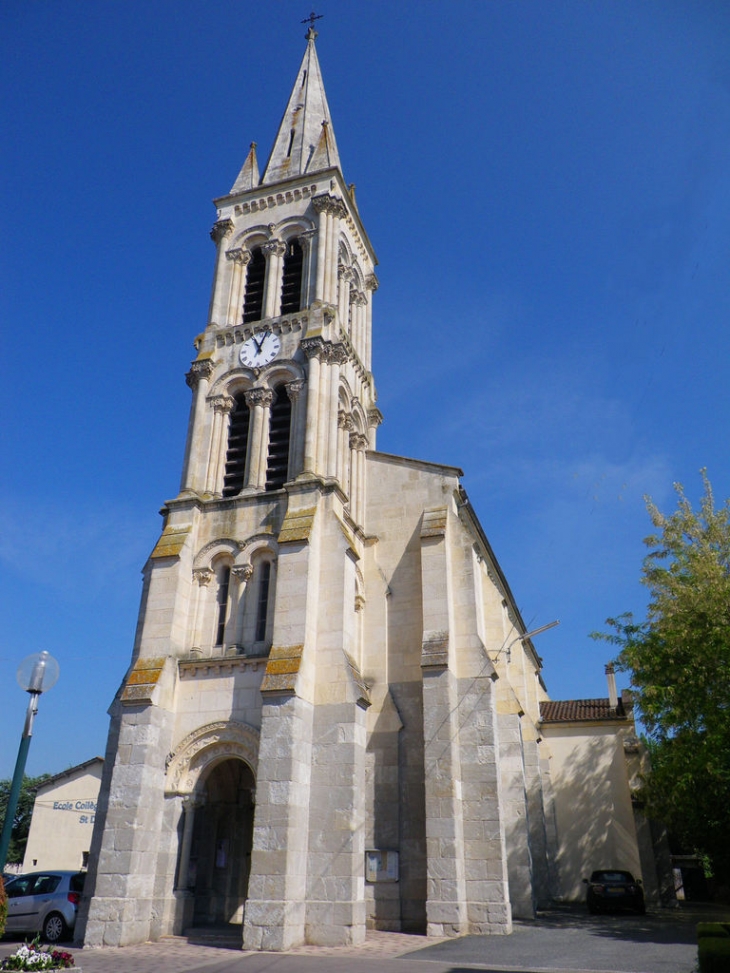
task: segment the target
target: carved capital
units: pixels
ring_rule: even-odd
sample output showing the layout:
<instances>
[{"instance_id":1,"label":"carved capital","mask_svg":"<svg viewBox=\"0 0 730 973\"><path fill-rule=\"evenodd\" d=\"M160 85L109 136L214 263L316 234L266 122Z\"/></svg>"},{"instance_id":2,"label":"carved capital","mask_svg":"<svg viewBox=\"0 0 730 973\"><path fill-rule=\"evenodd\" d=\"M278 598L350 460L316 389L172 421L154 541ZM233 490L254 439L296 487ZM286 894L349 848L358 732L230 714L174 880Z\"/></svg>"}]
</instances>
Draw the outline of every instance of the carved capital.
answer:
<instances>
[{"instance_id":1,"label":"carved capital","mask_svg":"<svg viewBox=\"0 0 730 973\"><path fill-rule=\"evenodd\" d=\"M327 194L322 194L312 198L312 205L316 213L328 212L330 207L332 198Z\"/></svg>"},{"instance_id":2,"label":"carved capital","mask_svg":"<svg viewBox=\"0 0 730 973\"><path fill-rule=\"evenodd\" d=\"M311 242L316 235L317 230L313 229L308 229L299 234L297 238L300 244L304 248L311 246Z\"/></svg>"},{"instance_id":3,"label":"carved capital","mask_svg":"<svg viewBox=\"0 0 730 973\"><path fill-rule=\"evenodd\" d=\"M343 410L338 410L338 427L346 430L352 432L355 428L352 414Z\"/></svg>"},{"instance_id":4,"label":"carved capital","mask_svg":"<svg viewBox=\"0 0 730 973\"><path fill-rule=\"evenodd\" d=\"M214 572L207 568L195 568L193 571L193 577L200 587L206 586L213 580Z\"/></svg>"},{"instance_id":5,"label":"carved capital","mask_svg":"<svg viewBox=\"0 0 730 973\"><path fill-rule=\"evenodd\" d=\"M215 367L213 362L209 359L193 362L190 370L186 375L186 383L192 390L196 389L201 380L208 380L211 376Z\"/></svg>"},{"instance_id":6,"label":"carved capital","mask_svg":"<svg viewBox=\"0 0 730 973\"><path fill-rule=\"evenodd\" d=\"M251 258L251 254L250 251L244 248L238 248L234 249L226 250L226 258L231 261L244 266L248 264Z\"/></svg>"},{"instance_id":7,"label":"carved capital","mask_svg":"<svg viewBox=\"0 0 730 973\"><path fill-rule=\"evenodd\" d=\"M351 305L364 306L367 304L367 299L365 295L361 292L354 289L350 291L349 302Z\"/></svg>"},{"instance_id":8,"label":"carved capital","mask_svg":"<svg viewBox=\"0 0 730 973\"><path fill-rule=\"evenodd\" d=\"M349 354L344 344L334 344L329 346L327 355L327 359L329 363L337 365L343 365L349 358Z\"/></svg>"},{"instance_id":9,"label":"carved capital","mask_svg":"<svg viewBox=\"0 0 730 973\"><path fill-rule=\"evenodd\" d=\"M368 424L370 428L377 428L383 421L383 416L379 409L373 406L367 413Z\"/></svg>"},{"instance_id":10,"label":"carved capital","mask_svg":"<svg viewBox=\"0 0 730 973\"><path fill-rule=\"evenodd\" d=\"M232 568L231 572L236 579L241 583L245 583L249 581L253 575L253 566L248 563L241 565L237 565Z\"/></svg>"},{"instance_id":11,"label":"carved capital","mask_svg":"<svg viewBox=\"0 0 730 973\"><path fill-rule=\"evenodd\" d=\"M349 440L350 449L363 451L368 449L369 445L369 441L367 436L359 433L351 433Z\"/></svg>"},{"instance_id":12,"label":"carved capital","mask_svg":"<svg viewBox=\"0 0 730 973\"><path fill-rule=\"evenodd\" d=\"M232 397L224 395L219 395L210 399L211 404L216 413L228 414L234 409L235 401Z\"/></svg>"},{"instance_id":13,"label":"carved capital","mask_svg":"<svg viewBox=\"0 0 730 973\"><path fill-rule=\"evenodd\" d=\"M285 388L290 401L295 402L298 398L305 384L303 379L298 379L286 384Z\"/></svg>"},{"instance_id":14,"label":"carved capital","mask_svg":"<svg viewBox=\"0 0 730 973\"><path fill-rule=\"evenodd\" d=\"M233 220L228 219L216 221L211 229L210 234L211 238L216 244L230 236L234 228Z\"/></svg>"},{"instance_id":15,"label":"carved capital","mask_svg":"<svg viewBox=\"0 0 730 973\"><path fill-rule=\"evenodd\" d=\"M338 278L348 283L352 282L355 278L355 274L352 268L347 266L343 264L338 264Z\"/></svg>"},{"instance_id":16,"label":"carved capital","mask_svg":"<svg viewBox=\"0 0 730 973\"><path fill-rule=\"evenodd\" d=\"M342 218L348 213L343 200L326 193L312 198L312 205L317 213L325 212L334 216Z\"/></svg>"},{"instance_id":17,"label":"carved capital","mask_svg":"<svg viewBox=\"0 0 730 973\"><path fill-rule=\"evenodd\" d=\"M262 252L268 255L274 255L283 256L286 252L287 246L285 242L280 240L272 240L264 244L261 247Z\"/></svg>"},{"instance_id":18,"label":"carved capital","mask_svg":"<svg viewBox=\"0 0 730 973\"><path fill-rule=\"evenodd\" d=\"M367 289L374 292L378 289L379 285L379 281L376 275L374 274L367 275L365 279L365 285Z\"/></svg>"},{"instance_id":19,"label":"carved capital","mask_svg":"<svg viewBox=\"0 0 730 973\"><path fill-rule=\"evenodd\" d=\"M246 391L244 395L246 403L250 409L260 406L267 408L271 406L273 399L273 390L266 388L257 387Z\"/></svg>"},{"instance_id":20,"label":"carved capital","mask_svg":"<svg viewBox=\"0 0 730 973\"><path fill-rule=\"evenodd\" d=\"M322 338L317 337L315 338L306 338L301 341L300 346L302 350L308 359L313 358L321 359L326 358L326 345Z\"/></svg>"}]
</instances>

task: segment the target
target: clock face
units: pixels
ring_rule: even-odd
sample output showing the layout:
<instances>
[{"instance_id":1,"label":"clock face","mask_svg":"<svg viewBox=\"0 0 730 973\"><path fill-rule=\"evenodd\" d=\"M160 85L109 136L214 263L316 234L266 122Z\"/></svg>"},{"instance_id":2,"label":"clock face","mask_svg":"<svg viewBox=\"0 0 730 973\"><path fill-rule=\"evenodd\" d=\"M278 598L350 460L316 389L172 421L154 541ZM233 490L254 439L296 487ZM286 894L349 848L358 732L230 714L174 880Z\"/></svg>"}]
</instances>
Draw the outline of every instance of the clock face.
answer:
<instances>
[{"instance_id":1,"label":"clock face","mask_svg":"<svg viewBox=\"0 0 730 973\"><path fill-rule=\"evenodd\" d=\"M252 368L259 368L265 366L275 359L281 349L281 344L279 336L269 331L256 333L244 343L239 351L239 359L242 365Z\"/></svg>"}]
</instances>

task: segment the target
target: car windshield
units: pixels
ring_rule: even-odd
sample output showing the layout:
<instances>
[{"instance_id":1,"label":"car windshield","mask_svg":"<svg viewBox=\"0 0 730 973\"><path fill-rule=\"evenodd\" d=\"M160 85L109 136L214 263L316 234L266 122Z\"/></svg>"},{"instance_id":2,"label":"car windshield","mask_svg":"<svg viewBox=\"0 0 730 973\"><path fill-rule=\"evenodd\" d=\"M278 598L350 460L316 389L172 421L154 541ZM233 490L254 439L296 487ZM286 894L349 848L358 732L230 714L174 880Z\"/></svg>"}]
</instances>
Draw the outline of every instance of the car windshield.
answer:
<instances>
[{"instance_id":1,"label":"car windshield","mask_svg":"<svg viewBox=\"0 0 730 973\"><path fill-rule=\"evenodd\" d=\"M615 870L602 870L593 872L591 878L591 882L602 883L632 883L634 880L630 872Z\"/></svg>"}]
</instances>

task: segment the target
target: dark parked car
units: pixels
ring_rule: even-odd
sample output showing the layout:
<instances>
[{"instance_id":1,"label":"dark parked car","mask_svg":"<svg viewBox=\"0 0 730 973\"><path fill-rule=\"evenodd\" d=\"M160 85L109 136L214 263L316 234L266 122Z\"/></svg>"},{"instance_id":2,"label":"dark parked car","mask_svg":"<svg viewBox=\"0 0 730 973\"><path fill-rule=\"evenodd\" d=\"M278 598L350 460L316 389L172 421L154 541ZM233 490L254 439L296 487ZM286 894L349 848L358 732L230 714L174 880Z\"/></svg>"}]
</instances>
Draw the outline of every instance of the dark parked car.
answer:
<instances>
[{"instance_id":1,"label":"dark parked car","mask_svg":"<svg viewBox=\"0 0 730 973\"><path fill-rule=\"evenodd\" d=\"M70 938L76 921L77 909L84 883L85 872L47 870L40 872L20 874L7 882L8 910L5 933L39 933L45 942L53 944Z\"/></svg>"},{"instance_id":2,"label":"dark parked car","mask_svg":"<svg viewBox=\"0 0 730 973\"><path fill-rule=\"evenodd\" d=\"M622 870L606 869L593 871L590 879L583 880L587 886L586 901L589 912L593 914L605 911L617 911L628 909L642 915L646 912L643 892L640 879L635 879L630 872Z\"/></svg>"}]
</instances>

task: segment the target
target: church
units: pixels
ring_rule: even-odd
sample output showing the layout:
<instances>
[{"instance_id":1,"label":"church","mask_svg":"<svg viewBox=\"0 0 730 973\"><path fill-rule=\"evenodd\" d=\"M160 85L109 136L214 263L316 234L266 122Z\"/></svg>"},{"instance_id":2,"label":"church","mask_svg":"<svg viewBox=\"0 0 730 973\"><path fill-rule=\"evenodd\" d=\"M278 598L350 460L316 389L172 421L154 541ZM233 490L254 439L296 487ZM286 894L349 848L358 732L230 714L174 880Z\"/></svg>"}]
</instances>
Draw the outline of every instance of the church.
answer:
<instances>
[{"instance_id":1,"label":"church","mask_svg":"<svg viewBox=\"0 0 730 973\"><path fill-rule=\"evenodd\" d=\"M513 917L532 917L540 906L581 897L582 879L593 867L623 867L642 875L648 897L657 882L650 831L630 797L640 760L629 699L618 695L610 672L608 699L550 702L539 656L455 467L379 452L375 442L380 421L372 362L377 258L342 168L311 27L304 54L269 159L261 175L254 143L229 193L219 198L211 235L216 251L211 301L190 370L191 401L180 489L163 507L163 527L144 569L141 605L131 662L115 699L77 935L89 947L143 942L196 927L237 924L246 949L283 950L299 944L361 944L369 928L439 936L510 933Z\"/></svg>"}]
</instances>

